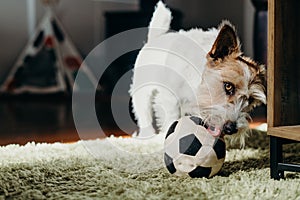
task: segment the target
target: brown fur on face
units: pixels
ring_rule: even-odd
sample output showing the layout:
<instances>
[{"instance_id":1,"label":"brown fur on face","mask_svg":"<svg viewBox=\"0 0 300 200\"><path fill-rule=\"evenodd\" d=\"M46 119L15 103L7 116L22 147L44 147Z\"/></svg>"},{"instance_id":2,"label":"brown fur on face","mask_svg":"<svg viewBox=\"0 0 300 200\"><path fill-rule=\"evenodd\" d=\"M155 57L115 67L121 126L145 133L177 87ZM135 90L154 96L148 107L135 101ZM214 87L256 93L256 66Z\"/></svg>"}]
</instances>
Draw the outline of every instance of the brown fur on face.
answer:
<instances>
[{"instance_id":1,"label":"brown fur on face","mask_svg":"<svg viewBox=\"0 0 300 200\"><path fill-rule=\"evenodd\" d=\"M225 21L221 26L221 29L217 37L210 52L208 53L207 58L208 62L207 63L208 68L218 70L222 78L223 82L228 82L232 83L235 87L234 95L228 95L227 101L231 103L237 101L238 98L242 98L246 101L248 101L248 107L254 108L256 106L262 103L266 104L265 89L265 69L263 65L260 65L248 57L243 56L243 54L240 49L240 43L238 38L236 34L235 28L229 23Z\"/></svg>"},{"instance_id":2,"label":"brown fur on face","mask_svg":"<svg viewBox=\"0 0 300 200\"><path fill-rule=\"evenodd\" d=\"M264 105L266 102L265 87L265 69L263 65L260 65L248 57L244 56L240 48L240 43L234 27L229 22L225 21L220 27L220 31L210 51L207 55L207 68L204 73L204 77L200 86L199 90L201 98L199 98L199 104L202 108L218 106L224 107L224 115L229 115L223 118L226 119L231 118L233 122L237 124L238 133L242 133L248 128L248 124L245 120L249 118L248 113L255 107L263 103Z\"/></svg>"}]
</instances>

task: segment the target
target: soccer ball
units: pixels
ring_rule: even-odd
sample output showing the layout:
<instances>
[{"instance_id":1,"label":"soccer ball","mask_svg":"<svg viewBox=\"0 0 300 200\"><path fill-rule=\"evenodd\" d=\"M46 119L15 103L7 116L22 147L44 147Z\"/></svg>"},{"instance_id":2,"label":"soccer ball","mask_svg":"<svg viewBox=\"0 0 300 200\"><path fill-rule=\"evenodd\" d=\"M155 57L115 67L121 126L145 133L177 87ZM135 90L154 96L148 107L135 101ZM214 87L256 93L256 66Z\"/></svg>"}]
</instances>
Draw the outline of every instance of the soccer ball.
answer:
<instances>
[{"instance_id":1,"label":"soccer ball","mask_svg":"<svg viewBox=\"0 0 300 200\"><path fill-rule=\"evenodd\" d=\"M167 168L170 173L180 176L201 177L205 177L209 178L211 177L219 172L224 162L226 153L226 149L225 142L223 137L216 137L211 134L203 125L201 119L195 116L184 116L178 120L173 123L170 127L167 133L164 144L164 161Z\"/></svg>"}]
</instances>

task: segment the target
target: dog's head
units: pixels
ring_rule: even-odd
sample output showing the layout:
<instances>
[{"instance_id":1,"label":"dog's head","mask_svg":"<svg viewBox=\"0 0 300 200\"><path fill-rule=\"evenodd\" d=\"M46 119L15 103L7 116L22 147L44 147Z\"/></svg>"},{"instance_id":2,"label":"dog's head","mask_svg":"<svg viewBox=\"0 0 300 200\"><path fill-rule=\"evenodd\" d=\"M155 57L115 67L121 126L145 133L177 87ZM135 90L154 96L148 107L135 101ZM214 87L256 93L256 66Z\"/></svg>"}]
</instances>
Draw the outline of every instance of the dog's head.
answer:
<instances>
[{"instance_id":1,"label":"dog's head","mask_svg":"<svg viewBox=\"0 0 300 200\"><path fill-rule=\"evenodd\" d=\"M220 26L218 35L207 55L207 66L202 77L202 82L199 89L198 103L201 109L201 115L207 120L208 124L219 126L223 134L232 134L244 132L248 127L248 121L250 118L248 114L253 108L263 103L264 105L266 102L265 87L265 69L263 65L259 65L251 59L243 55L240 48L240 43L235 29L229 22L225 21Z\"/></svg>"}]
</instances>

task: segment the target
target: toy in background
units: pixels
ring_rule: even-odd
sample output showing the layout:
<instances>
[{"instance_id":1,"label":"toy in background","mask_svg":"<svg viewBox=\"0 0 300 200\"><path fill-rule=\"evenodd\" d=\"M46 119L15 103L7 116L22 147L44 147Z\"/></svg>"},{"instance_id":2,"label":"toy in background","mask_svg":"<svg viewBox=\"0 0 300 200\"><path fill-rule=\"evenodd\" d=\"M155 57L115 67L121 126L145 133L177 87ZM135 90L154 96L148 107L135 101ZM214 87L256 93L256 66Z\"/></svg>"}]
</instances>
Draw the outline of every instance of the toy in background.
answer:
<instances>
[{"instance_id":1,"label":"toy in background","mask_svg":"<svg viewBox=\"0 0 300 200\"><path fill-rule=\"evenodd\" d=\"M180 176L189 176L193 178L198 178L203 177L210 178L219 172L224 162L226 153L226 147L224 139L222 135L214 136L213 131L213 127L207 127L205 123L199 117L193 116L184 116L171 125L166 136L164 147L164 161L167 168L170 173Z\"/></svg>"},{"instance_id":2,"label":"toy in background","mask_svg":"<svg viewBox=\"0 0 300 200\"><path fill-rule=\"evenodd\" d=\"M63 26L55 15L54 8L60 2L57 0L41 0L45 7L45 15L38 26L36 27L35 32L30 39L27 45L10 71L4 82L0 87L0 93L15 94L30 93L39 94L62 93L71 94L73 90L78 90L74 82L79 67L81 67L83 59L63 27ZM91 85L98 85L98 83L91 71L84 65L85 78L87 83Z\"/></svg>"}]
</instances>

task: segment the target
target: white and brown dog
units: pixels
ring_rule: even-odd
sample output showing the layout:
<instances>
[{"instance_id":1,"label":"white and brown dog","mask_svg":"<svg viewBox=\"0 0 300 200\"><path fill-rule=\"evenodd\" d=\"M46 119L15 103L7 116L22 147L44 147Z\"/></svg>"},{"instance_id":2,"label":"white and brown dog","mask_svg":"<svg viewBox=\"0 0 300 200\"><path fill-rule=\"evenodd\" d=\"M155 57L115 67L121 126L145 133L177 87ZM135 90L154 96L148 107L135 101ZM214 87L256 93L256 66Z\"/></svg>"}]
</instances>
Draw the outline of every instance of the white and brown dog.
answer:
<instances>
[{"instance_id":1,"label":"white and brown dog","mask_svg":"<svg viewBox=\"0 0 300 200\"><path fill-rule=\"evenodd\" d=\"M132 99L134 113L140 129L138 135L140 137L147 137L158 132L165 133L173 122L184 115L198 115L204 122L209 132L215 136L236 134L243 144L245 132L248 128L249 112L255 107L266 102L265 87L265 69L263 65L259 65L248 57L243 56L235 28L227 21L223 21L217 30L213 28L208 31L204 31L200 29L193 29L188 31L170 32L171 12L162 2L158 2L149 27L148 40L140 52L135 63L133 81L130 92Z\"/></svg>"}]
</instances>

